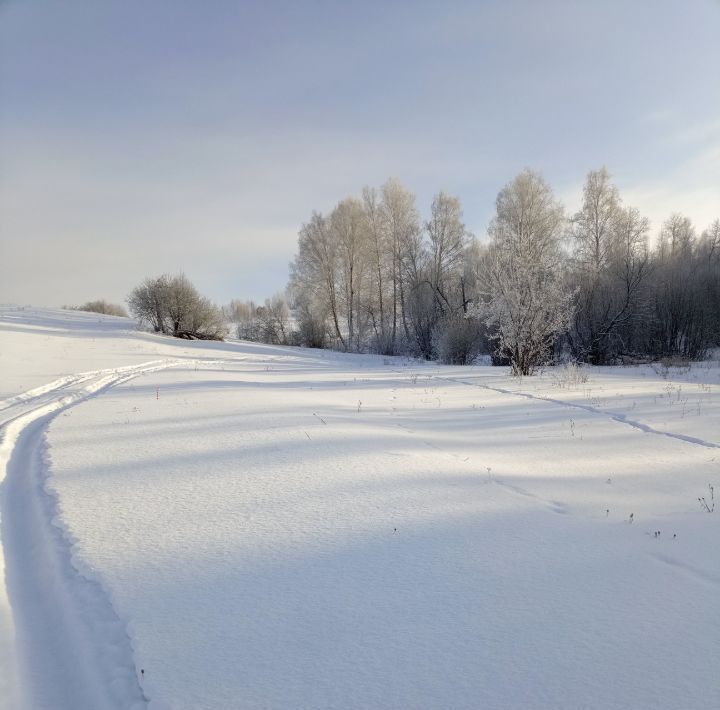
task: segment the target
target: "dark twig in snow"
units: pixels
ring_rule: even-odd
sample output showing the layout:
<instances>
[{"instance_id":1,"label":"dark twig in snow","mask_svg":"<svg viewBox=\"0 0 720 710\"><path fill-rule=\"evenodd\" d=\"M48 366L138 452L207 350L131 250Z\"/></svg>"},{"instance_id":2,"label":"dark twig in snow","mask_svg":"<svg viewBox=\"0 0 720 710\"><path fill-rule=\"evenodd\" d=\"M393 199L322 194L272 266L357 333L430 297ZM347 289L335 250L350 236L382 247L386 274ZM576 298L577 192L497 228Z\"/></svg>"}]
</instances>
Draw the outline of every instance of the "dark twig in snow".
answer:
<instances>
[{"instance_id":1,"label":"dark twig in snow","mask_svg":"<svg viewBox=\"0 0 720 710\"><path fill-rule=\"evenodd\" d=\"M700 502L701 506L706 512L710 513L714 512L715 505L714 496L714 487L710 483L708 487L710 492L709 501L704 497L699 497L698 500Z\"/></svg>"}]
</instances>

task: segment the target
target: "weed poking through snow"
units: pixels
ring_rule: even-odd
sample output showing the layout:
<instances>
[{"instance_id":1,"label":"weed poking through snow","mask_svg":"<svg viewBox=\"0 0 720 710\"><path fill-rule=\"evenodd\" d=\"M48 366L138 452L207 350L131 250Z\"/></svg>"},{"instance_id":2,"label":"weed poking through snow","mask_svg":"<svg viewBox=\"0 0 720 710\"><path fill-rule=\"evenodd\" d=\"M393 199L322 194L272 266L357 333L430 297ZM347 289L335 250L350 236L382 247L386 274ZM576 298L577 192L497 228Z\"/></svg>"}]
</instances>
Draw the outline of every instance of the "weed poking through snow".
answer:
<instances>
[{"instance_id":1,"label":"weed poking through snow","mask_svg":"<svg viewBox=\"0 0 720 710\"><path fill-rule=\"evenodd\" d=\"M699 497L698 500L703 510L704 510L708 513L713 513L715 508L714 493L714 489L713 485L709 484L708 486L709 490L709 500L704 497Z\"/></svg>"}]
</instances>

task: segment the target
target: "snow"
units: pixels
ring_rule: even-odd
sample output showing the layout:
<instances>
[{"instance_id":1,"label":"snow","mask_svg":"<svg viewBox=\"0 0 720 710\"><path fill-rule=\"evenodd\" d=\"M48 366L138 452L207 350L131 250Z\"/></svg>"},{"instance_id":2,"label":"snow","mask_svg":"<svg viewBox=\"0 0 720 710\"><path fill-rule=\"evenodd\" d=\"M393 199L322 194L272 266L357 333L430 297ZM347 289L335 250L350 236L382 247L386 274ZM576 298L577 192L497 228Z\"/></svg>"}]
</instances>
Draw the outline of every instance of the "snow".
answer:
<instances>
[{"instance_id":1,"label":"snow","mask_svg":"<svg viewBox=\"0 0 720 710\"><path fill-rule=\"evenodd\" d=\"M704 513L697 501L720 476L720 367L704 362L684 371L645 367L587 368L587 382L567 383L556 369L518 381L500 367L443 367L404 360L238 343L186 343L135 331L129 321L55 311L0 311L1 422L2 536L9 603L0 602L0 677L20 700L0 702L0 708L209 708L707 708L720 706L719 513Z\"/></svg>"}]
</instances>

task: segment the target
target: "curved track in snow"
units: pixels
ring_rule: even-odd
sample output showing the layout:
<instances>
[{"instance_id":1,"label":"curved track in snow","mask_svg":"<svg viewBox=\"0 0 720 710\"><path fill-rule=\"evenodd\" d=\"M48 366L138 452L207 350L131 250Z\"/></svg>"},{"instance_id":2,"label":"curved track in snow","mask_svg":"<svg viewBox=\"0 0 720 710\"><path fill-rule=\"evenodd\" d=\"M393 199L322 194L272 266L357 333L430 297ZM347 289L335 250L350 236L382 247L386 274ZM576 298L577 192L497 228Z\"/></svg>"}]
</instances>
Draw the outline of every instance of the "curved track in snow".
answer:
<instances>
[{"instance_id":1,"label":"curved track in snow","mask_svg":"<svg viewBox=\"0 0 720 710\"><path fill-rule=\"evenodd\" d=\"M625 414L608 411L581 403L556 399L541 395L536 395L521 391L517 391L490 385L485 383L471 382L454 377L446 376L432 375L433 379L453 382L464 385L477 387L498 393L553 404L563 407L577 409L608 418L615 422L631 427L643 432L666 437L687 443L711 449L720 448L720 444L691 436L655 428L647 424L628 418Z\"/></svg>"},{"instance_id":2,"label":"curved track in snow","mask_svg":"<svg viewBox=\"0 0 720 710\"><path fill-rule=\"evenodd\" d=\"M68 376L0 402L0 528L2 539L0 554L0 576L4 572L4 583L0 589L0 660L17 658L17 668L0 662L0 709L109 710L147 707L148 700L141 689L125 624L117 615L106 592L88 569L81 572L73 561L72 541L59 520L56 499L45 487L48 471L45 434L51 420L66 409L143 374L206 361L156 360L141 365L87 372ZM2 644L11 643L14 634L15 647L2 649Z\"/></svg>"}]
</instances>

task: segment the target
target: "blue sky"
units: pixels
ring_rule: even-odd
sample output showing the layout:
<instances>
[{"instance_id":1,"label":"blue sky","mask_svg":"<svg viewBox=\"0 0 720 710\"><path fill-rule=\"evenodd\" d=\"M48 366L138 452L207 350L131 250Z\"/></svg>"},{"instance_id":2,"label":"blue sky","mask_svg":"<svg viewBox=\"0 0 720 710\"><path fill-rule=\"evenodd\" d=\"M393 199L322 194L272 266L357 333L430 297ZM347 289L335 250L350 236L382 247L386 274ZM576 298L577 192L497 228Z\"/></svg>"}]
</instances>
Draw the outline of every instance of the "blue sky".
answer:
<instances>
[{"instance_id":1,"label":"blue sky","mask_svg":"<svg viewBox=\"0 0 720 710\"><path fill-rule=\"evenodd\" d=\"M426 215L433 193L442 189L461 198L468 228L483 237L498 190L526 165L542 172L569 209L576 209L586 171L606 164L627 203L639 207L656 228L673 211L684 212L703 230L720 210L720 0L604 2L347 2L57 1L4 0L0 12L0 301L56 305L103 297L119 302L143 276L184 270L202 292L221 303L235 297L261 299L284 287L300 224L315 210L328 211L338 199L395 176L417 194L420 211Z\"/></svg>"}]
</instances>

